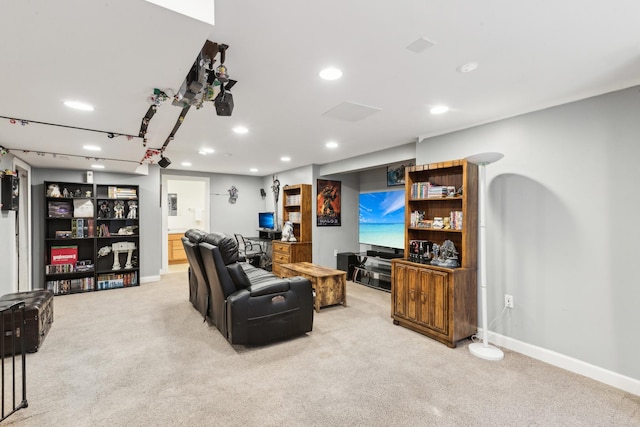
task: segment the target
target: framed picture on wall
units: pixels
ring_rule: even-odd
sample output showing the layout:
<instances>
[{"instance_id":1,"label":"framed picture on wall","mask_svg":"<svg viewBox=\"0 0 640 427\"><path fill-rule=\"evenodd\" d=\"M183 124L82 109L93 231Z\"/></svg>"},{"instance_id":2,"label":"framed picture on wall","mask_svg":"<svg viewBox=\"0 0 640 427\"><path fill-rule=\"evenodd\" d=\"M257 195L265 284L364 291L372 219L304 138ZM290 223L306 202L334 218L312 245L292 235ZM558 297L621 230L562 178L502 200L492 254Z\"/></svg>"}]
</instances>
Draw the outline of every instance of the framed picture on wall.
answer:
<instances>
[{"instance_id":1,"label":"framed picture on wall","mask_svg":"<svg viewBox=\"0 0 640 427\"><path fill-rule=\"evenodd\" d=\"M341 182L339 181L317 179L317 210L316 214L317 220L317 226L341 226Z\"/></svg>"},{"instance_id":2,"label":"framed picture on wall","mask_svg":"<svg viewBox=\"0 0 640 427\"><path fill-rule=\"evenodd\" d=\"M177 216L177 193L169 193L168 196L168 216Z\"/></svg>"},{"instance_id":3,"label":"framed picture on wall","mask_svg":"<svg viewBox=\"0 0 640 427\"><path fill-rule=\"evenodd\" d=\"M408 166L412 166L414 162L402 162L387 166L387 186L404 186L405 182L405 168Z\"/></svg>"}]
</instances>

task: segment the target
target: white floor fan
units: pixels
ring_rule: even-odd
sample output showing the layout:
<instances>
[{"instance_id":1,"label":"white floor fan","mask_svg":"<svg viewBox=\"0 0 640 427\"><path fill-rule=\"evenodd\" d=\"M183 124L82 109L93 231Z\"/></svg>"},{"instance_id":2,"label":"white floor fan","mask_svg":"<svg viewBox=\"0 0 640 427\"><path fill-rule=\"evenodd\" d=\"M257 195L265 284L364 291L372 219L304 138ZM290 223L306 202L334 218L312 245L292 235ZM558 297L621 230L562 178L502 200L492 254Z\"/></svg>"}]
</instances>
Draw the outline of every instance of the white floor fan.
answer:
<instances>
[{"instance_id":1,"label":"white floor fan","mask_svg":"<svg viewBox=\"0 0 640 427\"><path fill-rule=\"evenodd\" d=\"M469 349L472 354L483 359L495 361L502 360L504 356L502 350L488 343L487 304L486 269L486 243L485 228L486 182L486 173L485 169L486 165L496 162L502 158L504 154L493 152L488 152L470 156L465 159L469 162L479 165L479 222L480 228L478 258L478 265L481 291L482 323L482 341L470 344Z\"/></svg>"}]
</instances>

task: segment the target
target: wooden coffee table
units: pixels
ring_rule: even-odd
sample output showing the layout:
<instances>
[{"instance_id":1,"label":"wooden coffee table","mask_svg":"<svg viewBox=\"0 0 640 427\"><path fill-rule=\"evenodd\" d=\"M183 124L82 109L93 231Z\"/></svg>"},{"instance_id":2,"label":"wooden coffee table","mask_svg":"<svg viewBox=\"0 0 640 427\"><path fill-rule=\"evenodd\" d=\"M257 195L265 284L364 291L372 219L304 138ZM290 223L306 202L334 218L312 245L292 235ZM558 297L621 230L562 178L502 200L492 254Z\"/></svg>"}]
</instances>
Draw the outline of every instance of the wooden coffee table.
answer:
<instances>
[{"instance_id":1,"label":"wooden coffee table","mask_svg":"<svg viewBox=\"0 0 640 427\"><path fill-rule=\"evenodd\" d=\"M338 304L346 305L346 272L324 267L307 262L282 264L280 267L280 274L284 277L302 276L310 280L315 291L316 295L314 305L317 313L321 307Z\"/></svg>"}]
</instances>

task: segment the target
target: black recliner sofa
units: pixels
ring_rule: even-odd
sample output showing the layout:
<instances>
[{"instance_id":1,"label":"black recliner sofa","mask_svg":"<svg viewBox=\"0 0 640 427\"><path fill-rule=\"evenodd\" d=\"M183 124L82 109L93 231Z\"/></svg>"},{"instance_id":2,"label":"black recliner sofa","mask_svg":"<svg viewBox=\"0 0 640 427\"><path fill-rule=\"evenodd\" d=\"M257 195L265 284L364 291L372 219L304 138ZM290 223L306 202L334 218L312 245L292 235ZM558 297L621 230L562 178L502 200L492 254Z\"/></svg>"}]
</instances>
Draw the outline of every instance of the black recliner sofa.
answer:
<instances>
[{"instance_id":1,"label":"black recliner sofa","mask_svg":"<svg viewBox=\"0 0 640 427\"><path fill-rule=\"evenodd\" d=\"M206 317L227 339L231 344L259 345L300 335L311 331L313 326L313 292L311 282L304 277L279 278L272 273L252 265L239 256L237 242L233 236L223 233L207 233L192 229L186 232L183 240L190 264L190 300L192 288L197 292L191 303L202 313L201 291L206 285L208 294ZM200 266L197 256L189 256L189 250L197 248L204 274L196 273ZM195 277L196 283L191 284L191 276Z\"/></svg>"},{"instance_id":2,"label":"black recliner sofa","mask_svg":"<svg viewBox=\"0 0 640 427\"><path fill-rule=\"evenodd\" d=\"M189 264L189 299L192 304L201 314L206 319L210 313L209 306L209 287L204 267L199 249L199 244L206 237L207 233L201 230L195 229L189 229L181 239Z\"/></svg>"}]
</instances>

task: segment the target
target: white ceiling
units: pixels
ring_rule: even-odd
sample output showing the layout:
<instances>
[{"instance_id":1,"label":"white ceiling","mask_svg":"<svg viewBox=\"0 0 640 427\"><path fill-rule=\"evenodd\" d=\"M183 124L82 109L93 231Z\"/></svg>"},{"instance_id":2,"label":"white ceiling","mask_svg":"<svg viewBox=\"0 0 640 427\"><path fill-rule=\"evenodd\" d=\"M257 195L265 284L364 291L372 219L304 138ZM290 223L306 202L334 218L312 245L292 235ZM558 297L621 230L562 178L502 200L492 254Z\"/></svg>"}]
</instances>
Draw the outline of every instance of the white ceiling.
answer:
<instances>
[{"instance_id":1,"label":"white ceiling","mask_svg":"<svg viewBox=\"0 0 640 427\"><path fill-rule=\"evenodd\" d=\"M436 135L640 84L640 4L635 0L590 1L424 0L334 0L312 1L278 0L216 0L214 27L141 0L11 0L0 5L0 115L32 121L26 126L0 118L0 144L32 166L88 170L95 157L130 161L100 160L110 172L133 172L146 151L140 138L108 138L105 134L38 124L33 121L137 135L153 88L178 90L206 39L230 45L225 62L231 77L239 82L232 91L236 106L231 117L217 117L212 102L197 110L193 107L165 152L175 169L250 175L249 168L256 167L258 177L309 164L322 164L412 142L419 136ZM162 105L150 123L147 148L161 148L181 110L168 102ZM346 121L322 115L347 101L381 110L357 121ZM318 79L318 71L329 64L343 69L343 79L329 82ZM96 105L91 113L72 111L61 104L64 99L78 99ZM421 36L436 42L434 47L418 54L405 48ZM430 116L429 108L439 103L452 107L449 114ZM477 71L463 74L455 68L471 61L479 63ZM88 153L81 148L88 143L103 147L100 153ZM237 135L231 129L238 124L249 128L249 134ZM214 148L216 153L202 157L197 151L204 147ZM340 143L333 151L323 146L329 139ZM288 164L279 160L284 155L292 157ZM192 167L181 166L182 161L191 161Z\"/></svg>"}]
</instances>

